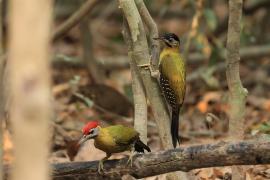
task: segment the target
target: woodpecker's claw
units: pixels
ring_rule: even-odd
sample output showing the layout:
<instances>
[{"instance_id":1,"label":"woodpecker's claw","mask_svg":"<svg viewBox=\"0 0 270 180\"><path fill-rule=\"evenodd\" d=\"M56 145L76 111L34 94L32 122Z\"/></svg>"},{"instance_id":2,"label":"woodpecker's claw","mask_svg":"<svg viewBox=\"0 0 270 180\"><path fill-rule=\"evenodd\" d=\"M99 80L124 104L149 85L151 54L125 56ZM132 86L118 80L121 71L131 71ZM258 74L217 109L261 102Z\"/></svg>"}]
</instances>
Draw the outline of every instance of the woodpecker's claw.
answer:
<instances>
[{"instance_id":1,"label":"woodpecker's claw","mask_svg":"<svg viewBox=\"0 0 270 180\"><path fill-rule=\"evenodd\" d=\"M98 166L98 173L100 174L104 171L103 160L100 160Z\"/></svg>"},{"instance_id":2,"label":"woodpecker's claw","mask_svg":"<svg viewBox=\"0 0 270 180\"><path fill-rule=\"evenodd\" d=\"M133 156L135 155L131 154L129 157L128 162L127 160L127 165L131 164L130 165L132 168L133 163Z\"/></svg>"},{"instance_id":3,"label":"woodpecker's claw","mask_svg":"<svg viewBox=\"0 0 270 180\"><path fill-rule=\"evenodd\" d=\"M133 157L135 154L135 148L133 147L132 146L131 153L127 162L127 166L128 165L130 164L131 168L133 164Z\"/></svg>"},{"instance_id":4,"label":"woodpecker's claw","mask_svg":"<svg viewBox=\"0 0 270 180\"><path fill-rule=\"evenodd\" d=\"M104 161L108 160L111 155L112 154L109 154L107 153L106 157L105 157L99 161L98 168L98 173L101 174L102 174L102 170L104 173L104 164L103 166Z\"/></svg>"},{"instance_id":5,"label":"woodpecker's claw","mask_svg":"<svg viewBox=\"0 0 270 180\"><path fill-rule=\"evenodd\" d=\"M143 68L144 68L148 70L149 68L151 76L152 77L153 77L157 79L158 79L160 74L158 70L154 70L152 67L151 63L146 63L148 64L142 64L137 66Z\"/></svg>"}]
</instances>

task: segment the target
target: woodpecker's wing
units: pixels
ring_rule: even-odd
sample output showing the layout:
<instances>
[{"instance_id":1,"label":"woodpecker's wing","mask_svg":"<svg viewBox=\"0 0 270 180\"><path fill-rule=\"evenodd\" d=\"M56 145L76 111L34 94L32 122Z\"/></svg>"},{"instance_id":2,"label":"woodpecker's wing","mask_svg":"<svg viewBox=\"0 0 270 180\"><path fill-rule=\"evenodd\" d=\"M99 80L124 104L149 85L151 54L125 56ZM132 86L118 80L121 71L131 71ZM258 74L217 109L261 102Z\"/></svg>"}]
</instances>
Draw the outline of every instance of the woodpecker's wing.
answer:
<instances>
[{"instance_id":1,"label":"woodpecker's wing","mask_svg":"<svg viewBox=\"0 0 270 180\"><path fill-rule=\"evenodd\" d=\"M161 58L160 63L160 70L161 76L165 79L163 79L165 84L164 88L171 88L171 89L174 94L176 98L176 103L180 105L183 103L185 94L186 74L185 67L185 63L180 54L178 53L169 53L167 54ZM164 92L169 91L167 92L171 91L168 89L164 89ZM166 82L167 84L168 87L166 87ZM162 81L162 79L159 80Z\"/></svg>"},{"instance_id":2,"label":"woodpecker's wing","mask_svg":"<svg viewBox=\"0 0 270 180\"><path fill-rule=\"evenodd\" d=\"M120 125L116 125L114 126L110 126L106 128L111 136L112 136L115 141L116 144L123 145L127 145L131 144L137 140L138 138L139 140L139 134L135 129L128 127L127 127Z\"/></svg>"}]
</instances>

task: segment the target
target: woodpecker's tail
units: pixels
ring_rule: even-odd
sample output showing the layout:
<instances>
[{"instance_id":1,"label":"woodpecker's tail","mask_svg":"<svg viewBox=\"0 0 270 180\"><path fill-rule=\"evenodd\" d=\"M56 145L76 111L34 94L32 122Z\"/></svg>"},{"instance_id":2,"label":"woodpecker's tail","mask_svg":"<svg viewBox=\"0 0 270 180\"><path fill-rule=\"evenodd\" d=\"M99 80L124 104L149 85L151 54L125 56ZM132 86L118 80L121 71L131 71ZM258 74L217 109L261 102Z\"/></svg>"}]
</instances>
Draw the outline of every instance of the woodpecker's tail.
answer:
<instances>
[{"instance_id":1,"label":"woodpecker's tail","mask_svg":"<svg viewBox=\"0 0 270 180\"><path fill-rule=\"evenodd\" d=\"M150 148L146 145L145 145L140 139L136 141L134 146L135 150L135 151L139 152L144 153L144 149L148 151L149 152L151 152Z\"/></svg>"},{"instance_id":2,"label":"woodpecker's tail","mask_svg":"<svg viewBox=\"0 0 270 180\"><path fill-rule=\"evenodd\" d=\"M178 108L174 108L172 111L171 126L171 132L172 140L174 148L176 148L177 142L178 142L180 146L180 141L178 133L179 129L179 119L180 107L176 107Z\"/></svg>"}]
</instances>

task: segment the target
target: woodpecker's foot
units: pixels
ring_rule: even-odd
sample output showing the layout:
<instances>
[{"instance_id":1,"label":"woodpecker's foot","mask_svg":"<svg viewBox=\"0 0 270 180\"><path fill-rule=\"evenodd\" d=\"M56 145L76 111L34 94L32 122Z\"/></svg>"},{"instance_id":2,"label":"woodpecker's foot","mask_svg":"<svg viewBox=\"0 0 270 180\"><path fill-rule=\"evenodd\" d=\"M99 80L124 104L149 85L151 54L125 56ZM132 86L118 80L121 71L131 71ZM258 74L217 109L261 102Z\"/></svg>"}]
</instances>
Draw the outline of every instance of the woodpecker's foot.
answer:
<instances>
[{"instance_id":1,"label":"woodpecker's foot","mask_svg":"<svg viewBox=\"0 0 270 180\"><path fill-rule=\"evenodd\" d=\"M103 160L100 160L98 166L98 173L101 174L102 174L103 170L104 172Z\"/></svg>"},{"instance_id":2,"label":"woodpecker's foot","mask_svg":"<svg viewBox=\"0 0 270 180\"><path fill-rule=\"evenodd\" d=\"M151 76L157 79L159 79L160 73L158 70L154 70L150 68L150 70Z\"/></svg>"},{"instance_id":3,"label":"woodpecker's foot","mask_svg":"<svg viewBox=\"0 0 270 180\"><path fill-rule=\"evenodd\" d=\"M133 164L133 158L134 154L132 153L129 157L128 162L127 160L127 165L131 164L130 165L131 168Z\"/></svg>"},{"instance_id":4,"label":"woodpecker's foot","mask_svg":"<svg viewBox=\"0 0 270 180\"><path fill-rule=\"evenodd\" d=\"M143 68L151 70L150 71L151 77L158 79L160 75L160 72L158 70L154 70L152 67L151 63L146 63L148 64L142 64L137 66Z\"/></svg>"},{"instance_id":5,"label":"woodpecker's foot","mask_svg":"<svg viewBox=\"0 0 270 180\"><path fill-rule=\"evenodd\" d=\"M135 154L135 148L133 147L132 146L131 151L129 158L127 162L127 166L128 165L130 164L131 168L133 164L133 157Z\"/></svg>"},{"instance_id":6,"label":"woodpecker's foot","mask_svg":"<svg viewBox=\"0 0 270 180\"><path fill-rule=\"evenodd\" d=\"M103 171L104 173L104 164L103 166L104 161L108 160L111 155L112 154L108 154L107 152L106 156L107 157L105 157L99 161L98 168L98 173L101 174L102 174Z\"/></svg>"}]
</instances>

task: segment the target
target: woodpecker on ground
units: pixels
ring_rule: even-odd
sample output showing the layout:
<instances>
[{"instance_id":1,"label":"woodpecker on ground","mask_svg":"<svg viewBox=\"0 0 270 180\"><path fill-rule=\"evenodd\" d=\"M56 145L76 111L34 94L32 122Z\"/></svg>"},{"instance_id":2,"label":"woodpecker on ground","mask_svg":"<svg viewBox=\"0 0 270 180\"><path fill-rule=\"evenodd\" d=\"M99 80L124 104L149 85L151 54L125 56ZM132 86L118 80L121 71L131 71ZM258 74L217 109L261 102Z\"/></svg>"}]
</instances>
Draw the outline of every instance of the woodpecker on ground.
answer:
<instances>
[{"instance_id":1,"label":"woodpecker on ground","mask_svg":"<svg viewBox=\"0 0 270 180\"><path fill-rule=\"evenodd\" d=\"M179 115L181 107L184 101L186 86L186 69L185 62L180 52L180 41L177 35L171 33L167 33L157 38L153 38L156 40L159 40L163 42L165 47L161 51L159 59L159 71L153 70L151 66L151 60L149 64L139 65L140 67L144 67L149 68L152 76L159 79L159 83L161 87L164 96L170 108L171 112L171 132L172 140L174 148L176 147L178 141L180 145L180 141L178 133L179 129Z\"/></svg>"},{"instance_id":2,"label":"woodpecker on ground","mask_svg":"<svg viewBox=\"0 0 270 180\"><path fill-rule=\"evenodd\" d=\"M83 136L79 142L80 145L84 143L86 141L90 139L94 139L94 146L99 149L105 152L106 153L106 157L99 161L98 170L100 174L102 169L103 172L103 162L107 160L113 153L117 153L127 151L127 150L131 151L131 153L128 160L128 164L130 163L132 167L132 159L135 151L137 152L144 153L144 150L151 152L150 148L141 141L139 137L139 133L134 129L129 127L127 127L120 125L109 126L104 128L100 127L98 121L91 121L84 126L82 130L83 134Z\"/></svg>"}]
</instances>

